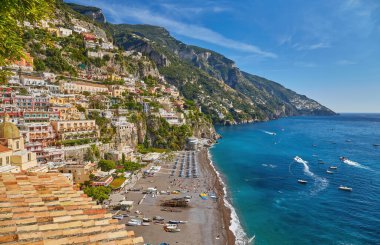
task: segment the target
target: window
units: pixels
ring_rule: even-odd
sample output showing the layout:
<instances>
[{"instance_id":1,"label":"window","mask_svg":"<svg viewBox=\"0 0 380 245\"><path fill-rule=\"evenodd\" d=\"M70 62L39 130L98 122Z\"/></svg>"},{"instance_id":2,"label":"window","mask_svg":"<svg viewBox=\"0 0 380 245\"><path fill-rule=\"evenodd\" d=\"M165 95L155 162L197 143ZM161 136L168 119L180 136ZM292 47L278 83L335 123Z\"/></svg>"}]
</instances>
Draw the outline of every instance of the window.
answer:
<instances>
[{"instance_id":1,"label":"window","mask_svg":"<svg viewBox=\"0 0 380 245\"><path fill-rule=\"evenodd\" d=\"M19 149L20 148L19 141L16 141L16 149Z\"/></svg>"},{"instance_id":2,"label":"window","mask_svg":"<svg viewBox=\"0 0 380 245\"><path fill-rule=\"evenodd\" d=\"M31 161L31 153L28 153L28 161Z\"/></svg>"},{"instance_id":3,"label":"window","mask_svg":"<svg viewBox=\"0 0 380 245\"><path fill-rule=\"evenodd\" d=\"M3 158L0 158L0 164L1 166L3 162Z\"/></svg>"},{"instance_id":4,"label":"window","mask_svg":"<svg viewBox=\"0 0 380 245\"><path fill-rule=\"evenodd\" d=\"M6 164L10 164L10 160L9 162L10 159L8 155L6 158Z\"/></svg>"}]
</instances>

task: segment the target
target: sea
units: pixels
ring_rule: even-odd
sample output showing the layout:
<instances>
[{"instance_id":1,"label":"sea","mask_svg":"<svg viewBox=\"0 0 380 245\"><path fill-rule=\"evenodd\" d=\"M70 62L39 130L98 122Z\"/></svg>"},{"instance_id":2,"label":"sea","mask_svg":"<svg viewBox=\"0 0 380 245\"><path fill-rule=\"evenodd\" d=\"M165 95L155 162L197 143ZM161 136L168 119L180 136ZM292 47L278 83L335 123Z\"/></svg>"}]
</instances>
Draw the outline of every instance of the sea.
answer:
<instances>
[{"instance_id":1,"label":"sea","mask_svg":"<svg viewBox=\"0 0 380 245\"><path fill-rule=\"evenodd\" d=\"M290 117L266 122L231 126L217 126L217 132L223 137L210 150L212 161L227 187L227 197L238 217L247 238L255 236L255 245L283 244L380 244L380 146L376 146L380 141L380 114L342 114L336 116ZM337 189L342 185L352 188L351 192ZM300 163L293 159L298 156L306 162ZM339 157L345 156L349 161L342 162ZM298 183L299 179L306 180L307 184ZM329 169L335 165L337 169ZM232 224L236 228L240 224ZM327 170L334 173L329 174Z\"/></svg>"}]
</instances>

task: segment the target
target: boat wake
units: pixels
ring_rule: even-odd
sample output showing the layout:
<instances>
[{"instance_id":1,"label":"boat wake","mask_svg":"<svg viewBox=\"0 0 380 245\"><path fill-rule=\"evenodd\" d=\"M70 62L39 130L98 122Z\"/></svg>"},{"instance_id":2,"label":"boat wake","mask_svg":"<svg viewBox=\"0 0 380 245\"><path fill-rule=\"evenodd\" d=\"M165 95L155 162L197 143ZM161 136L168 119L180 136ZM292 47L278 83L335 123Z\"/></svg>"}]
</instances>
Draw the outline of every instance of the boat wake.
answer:
<instances>
[{"instance_id":1,"label":"boat wake","mask_svg":"<svg viewBox=\"0 0 380 245\"><path fill-rule=\"evenodd\" d=\"M273 132L262 130L262 132L263 132L270 135L277 135L275 134L277 133Z\"/></svg>"},{"instance_id":2,"label":"boat wake","mask_svg":"<svg viewBox=\"0 0 380 245\"><path fill-rule=\"evenodd\" d=\"M371 170L369 167L364 166L357 162L350 160L346 158L342 160L342 162L348 165L355 167L364 169Z\"/></svg>"},{"instance_id":3,"label":"boat wake","mask_svg":"<svg viewBox=\"0 0 380 245\"><path fill-rule=\"evenodd\" d=\"M306 175L312 178L315 182L315 187L317 187L312 190L312 194L316 194L321 191L327 188L328 184L329 183L327 179L321 177L315 174L311 171L310 170L310 166L309 168L308 162L297 156L293 159L297 162L301 164L303 164L304 168L303 170L305 175Z\"/></svg>"}]
</instances>

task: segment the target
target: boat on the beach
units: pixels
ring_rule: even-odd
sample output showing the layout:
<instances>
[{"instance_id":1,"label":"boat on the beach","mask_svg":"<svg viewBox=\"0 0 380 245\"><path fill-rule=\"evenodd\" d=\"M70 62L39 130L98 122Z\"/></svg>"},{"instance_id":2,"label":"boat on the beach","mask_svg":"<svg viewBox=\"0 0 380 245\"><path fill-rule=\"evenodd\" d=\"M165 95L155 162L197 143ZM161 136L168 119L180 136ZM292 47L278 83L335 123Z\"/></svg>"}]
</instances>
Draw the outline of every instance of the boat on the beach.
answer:
<instances>
[{"instance_id":1,"label":"boat on the beach","mask_svg":"<svg viewBox=\"0 0 380 245\"><path fill-rule=\"evenodd\" d=\"M155 216L154 215L153 220L159 221L163 221L165 219L163 217L159 216Z\"/></svg>"},{"instance_id":2,"label":"boat on the beach","mask_svg":"<svg viewBox=\"0 0 380 245\"><path fill-rule=\"evenodd\" d=\"M329 169L337 169L337 167L335 166L330 166Z\"/></svg>"},{"instance_id":3,"label":"boat on the beach","mask_svg":"<svg viewBox=\"0 0 380 245\"><path fill-rule=\"evenodd\" d=\"M164 230L167 232L178 232L181 230L179 229L177 224L167 224L164 226Z\"/></svg>"},{"instance_id":4,"label":"boat on the beach","mask_svg":"<svg viewBox=\"0 0 380 245\"><path fill-rule=\"evenodd\" d=\"M301 158L302 157L296 156L295 158L294 156L294 161L298 162L299 163L304 164L309 163Z\"/></svg>"},{"instance_id":5,"label":"boat on the beach","mask_svg":"<svg viewBox=\"0 0 380 245\"><path fill-rule=\"evenodd\" d=\"M131 226L138 226L142 225L142 222L140 220L132 219L126 223L128 224L126 225Z\"/></svg>"},{"instance_id":6,"label":"boat on the beach","mask_svg":"<svg viewBox=\"0 0 380 245\"><path fill-rule=\"evenodd\" d=\"M306 180L298 179L298 183L303 184L307 184L307 181Z\"/></svg>"},{"instance_id":7,"label":"boat on the beach","mask_svg":"<svg viewBox=\"0 0 380 245\"><path fill-rule=\"evenodd\" d=\"M335 173L329 170L327 170L326 173L331 174Z\"/></svg>"},{"instance_id":8,"label":"boat on the beach","mask_svg":"<svg viewBox=\"0 0 380 245\"><path fill-rule=\"evenodd\" d=\"M341 186L343 185L339 186L338 190L339 188L339 190L348 191L352 191L352 188L345 186Z\"/></svg>"}]
</instances>

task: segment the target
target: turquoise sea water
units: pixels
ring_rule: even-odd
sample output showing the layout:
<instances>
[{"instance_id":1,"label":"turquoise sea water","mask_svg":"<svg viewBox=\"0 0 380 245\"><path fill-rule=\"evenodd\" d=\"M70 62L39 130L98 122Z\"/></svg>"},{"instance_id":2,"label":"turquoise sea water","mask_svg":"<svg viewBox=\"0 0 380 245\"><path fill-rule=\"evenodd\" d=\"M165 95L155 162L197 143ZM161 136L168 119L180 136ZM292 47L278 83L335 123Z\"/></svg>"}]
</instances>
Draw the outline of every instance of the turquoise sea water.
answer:
<instances>
[{"instance_id":1,"label":"turquoise sea water","mask_svg":"<svg viewBox=\"0 0 380 245\"><path fill-rule=\"evenodd\" d=\"M249 237L256 235L256 245L267 244L380 244L380 147L372 144L380 144L380 114L344 114L339 116L327 117L300 117L288 118L262 123L216 128L223 137L211 150L212 159L226 182L229 196L244 229ZM309 163L305 165L293 161L294 156L299 156ZM333 175L325 173L329 166L338 166ZM352 187L352 192L337 190L340 185ZM344 156L353 161L348 164L340 161L339 156ZM297 179L303 179L308 181L307 185L298 184ZM319 161L326 162L321 165Z\"/></svg>"}]
</instances>

